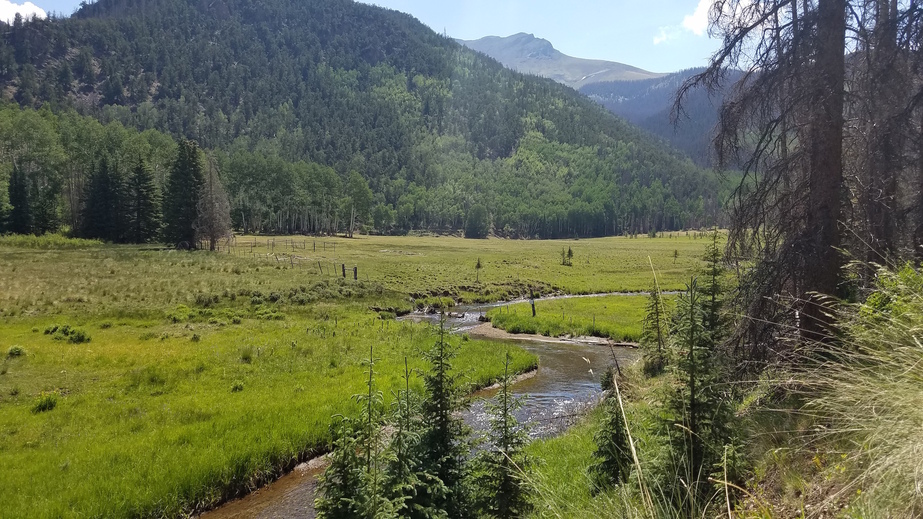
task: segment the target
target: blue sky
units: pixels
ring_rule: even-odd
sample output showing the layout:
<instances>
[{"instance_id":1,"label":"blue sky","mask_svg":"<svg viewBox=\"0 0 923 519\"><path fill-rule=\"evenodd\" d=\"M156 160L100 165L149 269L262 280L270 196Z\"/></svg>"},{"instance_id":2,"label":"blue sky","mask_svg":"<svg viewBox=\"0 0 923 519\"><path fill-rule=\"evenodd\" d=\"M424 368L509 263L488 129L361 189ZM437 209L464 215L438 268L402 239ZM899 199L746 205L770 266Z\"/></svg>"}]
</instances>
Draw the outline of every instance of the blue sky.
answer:
<instances>
[{"instance_id":1,"label":"blue sky","mask_svg":"<svg viewBox=\"0 0 923 519\"><path fill-rule=\"evenodd\" d=\"M708 37L706 28L708 0L431 0L370 0L366 2L409 13L435 30L456 38L473 39L489 35L506 36L520 32L526 32L551 41L558 50L575 57L604 59L622 62L656 72L667 72L706 64L708 57L717 48L718 42ZM0 19L10 19L15 12L42 14L49 11L70 15L81 0L0 0Z\"/></svg>"}]
</instances>

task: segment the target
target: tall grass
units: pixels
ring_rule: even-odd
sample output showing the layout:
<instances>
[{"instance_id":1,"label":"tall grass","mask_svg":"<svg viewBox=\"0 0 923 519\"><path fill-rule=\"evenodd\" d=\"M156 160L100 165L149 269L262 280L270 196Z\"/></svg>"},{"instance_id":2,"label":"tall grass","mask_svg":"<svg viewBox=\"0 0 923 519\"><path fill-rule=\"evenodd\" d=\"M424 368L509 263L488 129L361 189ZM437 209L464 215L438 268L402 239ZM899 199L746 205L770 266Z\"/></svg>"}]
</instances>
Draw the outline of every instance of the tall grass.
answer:
<instances>
[{"instance_id":1,"label":"tall grass","mask_svg":"<svg viewBox=\"0 0 923 519\"><path fill-rule=\"evenodd\" d=\"M853 502L853 517L917 517L923 514L923 369L923 274L908 267L895 272L885 269L878 271L879 287L865 303L843 309L839 329L843 337L838 346L828 346L811 353L811 357L824 359L812 366L805 376L808 411L817 416L817 433L810 438L824 446L828 472L840 473L844 483L827 501Z\"/></svg>"},{"instance_id":2,"label":"tall grass","mask_svg":"<svg viewBox=\"0 0 923 519\"><path fill-rule=\"evenodd\" d=\"M94 248L103 245L101 241L89 239L72 238L57 234L45 234L39 236L28 234L26 235L0 235L0 247L9 247L27 249L54 250L69 250Z\"/></svg>"}]
</instances>

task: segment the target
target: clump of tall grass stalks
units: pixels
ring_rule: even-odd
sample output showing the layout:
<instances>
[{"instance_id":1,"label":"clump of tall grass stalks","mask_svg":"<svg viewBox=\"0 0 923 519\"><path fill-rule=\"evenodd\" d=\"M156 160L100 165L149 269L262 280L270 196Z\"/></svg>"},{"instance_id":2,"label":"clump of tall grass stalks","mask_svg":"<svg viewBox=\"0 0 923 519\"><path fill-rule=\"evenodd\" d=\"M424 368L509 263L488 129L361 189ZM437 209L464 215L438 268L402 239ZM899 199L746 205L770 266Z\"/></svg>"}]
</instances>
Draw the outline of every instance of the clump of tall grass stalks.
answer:
<instances>
[{"instance_id":1,"label":"clump of tall grass stalks","mask_svg":"<svg viewBox=\"0 0 923 519\"><path fill-rule=\"evenodd\" d=\"M58 234L46 234L39 236L29 234L27 235L8 235L0 236L0 246L5 246L19 248L47 250L64 249L84 249L102 246L102 241L77 238L71 238Z\"/></svg>"},{"instance_id":2,"label":"clump of tall grass stalks","mask_svg":"<svg viewBox=\"0 0 923 519\"><path fill-rule=\"evenodd\" d=\"M895 271L880 269L878 273L879 287L863 304L846 307L841 314L839 329L843 337L837 346L825 346L818 356L824 360L815 363L806 374L807 408L818 415L817 435L839 460L837 470L847 473L846 482L832 499L853 501L852 507L857 517L914 517L923 514L923 391L923 274L909 267Z\"/></svg>"}]
</instances>

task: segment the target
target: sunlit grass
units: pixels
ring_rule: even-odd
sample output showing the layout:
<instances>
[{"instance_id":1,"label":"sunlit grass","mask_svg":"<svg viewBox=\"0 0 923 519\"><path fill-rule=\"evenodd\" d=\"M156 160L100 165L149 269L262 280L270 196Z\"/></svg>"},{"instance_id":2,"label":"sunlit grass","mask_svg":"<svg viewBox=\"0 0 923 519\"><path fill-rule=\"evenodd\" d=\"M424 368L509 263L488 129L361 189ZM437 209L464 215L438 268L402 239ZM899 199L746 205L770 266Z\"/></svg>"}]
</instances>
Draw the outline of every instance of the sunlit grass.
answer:
<instances>
[{"instance_id":1,"label":"sunlit grass","mask_svg":"<svg viewBox=\"0 0 923 519\"><path fill-rule=\"evenodd\" d=\"M505 300L528 295L531 289L541 292L558 291L571 294L645 291L652 285L651 262L656 270L663 290L682 290L690 271L698 266L707 241L703 234L674 232L658 238L641 237L637 238L617 237L575 240L514 240L498 239L474 240L452 237L393 237L363 236L352 239L339 238L265 237L239 236L229 251L231 255L253 258L266 264L293 262L299 269L329 276L341 276L344 263L350 279L353 275L352 267L358 266L358 278L381 282L385 287L405 291L419 296L448 295L469 302ZM561 251L569 247L574 253L571 266L561 265ZM479 258L483 268L475 269Z\"/></svg>"},{"instance_id":2,"label":"sunlit grass","mask_svg":"<svg viewBox=\"0 0 923 519\"><path fill-rule=\"evenodd\" d=\"M615 295L611 296L570 298L536 302L536 317L532 316L531 306L528 302L505 305L486 312L494 326L513 333L537 334L554 337L565 335L606 337L616 341L637 342L641 335L641 326L648 298L644 296Z\"/></svg>"}]
</instances>

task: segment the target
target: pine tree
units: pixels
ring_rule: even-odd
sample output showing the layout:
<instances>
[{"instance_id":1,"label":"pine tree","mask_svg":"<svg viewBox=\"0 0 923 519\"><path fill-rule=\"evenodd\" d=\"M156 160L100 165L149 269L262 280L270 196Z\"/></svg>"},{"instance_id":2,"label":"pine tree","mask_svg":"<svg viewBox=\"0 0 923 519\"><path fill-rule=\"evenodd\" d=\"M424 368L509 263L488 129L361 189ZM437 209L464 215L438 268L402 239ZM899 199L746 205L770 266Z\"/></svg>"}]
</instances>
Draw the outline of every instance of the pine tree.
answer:
<instances>
[{"instance_id":1,"label":"pine tree","mask_svg":"<svg viewBox=\"0 0 923 519\"><path fill-rule=\"evenodd\" d=\"M699 288L698 279L694 277L678 300L675 331L676 359L672 364L675 381L673 390L666 400L663 418L673 455L665 471L669 477L679 477L688 484L673 487L674 498L678 505L695 514L712 489L707 481L713 468L719 463L723 455L724 446L731 442L733 412L729 395L723 388L721 373L717 361L713 338L722 335L721 331L708 328L708 316L706 302L711 298Z\"/></svg>"},{"instance_id":2,"label":"pine tree","mask_svg":"<svg viewBox=\"0 0 923 519\"><path fill-rule=\"evenodd\" d=\"M195 221L196 242L203 241L207 242L210 251L215 251L219 240L229 235L231 229L230 206L228 196L220 180L214 159L209 156L207 172L203 183L200 188L199 198L197 204L197 217Z\"/></svg>"},{"instance_id":3,"label":"pine tree","mask_svg":"<svg viewBox=\"0 0 923 519\"><path fill-rule=\"evenodd\" d=\"M589 468L589 473L594 485L594 493L603 490L627 481L632 462L625 422L619 405L616 399L609 396L603 403L604 418L602 427L594 436L594 440L597 446L594 452L594 462Z\"/></svg>"},{"instance_id":4,"label":"pine tree","mask_svg":"<svg viewBox=\"0 0 923 519\"><path fill-rule=\"evenodd\" d=\"M55 185L41 185L37 179L33 179L32 186L31 204L32 224L32 233L38 235L42 235L46 233L55 232L59 229L60 219L58 201L58 193Z\"/></svg>"},{"instance_id":5,"label":"pine tree","mask_svg":"<svg viewBox=\"0 0 923 519\"><path fill-rule=\"evenodd\" d=\"M469 517L469 492L466 486L466 480L468 475L467 458L469 451L469 429L455 413L465 407L458 385L458 374L452 372L452 361L457 354L457 348L447 341L444 322L440 329L439 339L431 349L424 353L424 357L430 364L430 369L424 375L425 400L421 409L425 426L421 444L422 457L426 463L424 469L439 479L445 487L445 495L427 491L413 499L413 506L442 510L452 518Z\"/></svg>"},{"instance_id":6,"label":"pine tree","mask_svg":"<svg viewBox=\"0 0 923 519\"><path fill-rule=\"evenodd\" d=\"M646 315L642 323L641 346L643 350L643 361L642 370L648 376L654 376L660 374L666 365L667 356L666 339L669 333L667 316L659 289L656 285L650 292L646 309Z\"/></svg>"},{"instance_id":7,"label":"pine tree","mask_svg":"<svg viewBox=\"0 0 923 519\"><path fill-rule=\"evenodd\" d=\"M96 169L90 178L87 186L81 218L82 224L81 235L87 238L99 239L114 242L120 241L120 188L118 179L113 173L108 161L104 155L100 160Z\"/></svg>"},{"instance_id":8,"label":"pine tree","mask_svg":"<svg viewBox=\"0 0 923 519\"><path fill-rule=\"evenodd\" d=\"M404 389L393 396L393 433L389 447L390 452L384 484L388 496L398 517L418 519L443 519L447 517L444 511L424 506L415 498L426 493L438 501L444 499L446 491L445 486L435 475L426 471L421 449L423 424L421 414L421 403L418 395L409 388L410 373L405 357Z\"/></svg>"},{"instance_id":9,"label":"pine tree","mask_svg":"<svg viewBox=\"0 0 923 519\"><path fill-rule=\"evenodd\" d=\"M198 145L193 141L185 140L179 144L177 157L170 172L163 201L163 220L164 224L162 235L165 243L193 249L196 245L195 223L198 216L198 206L201 189L204 181Z\"/></svg>"},{"instance_id":10,"label":"pine tree","mask_svg":"<svg viewBox=\"0 0 923 519\"><path fill-rule=\"evenodd\" d=\"M704 258L705 266L699 277L701 284L704 339L708 348L713 351L727 334L728 319L724 312L724 294L723 277L725 269L722 263L723 254L718 244L719 234L716 229L712 234L712 241L706 248Z\"/></svg>"},{"instance_id":11,"label":"pine tree","mask_svg":"<svg viewBox=\"0 0 923 519\"><path fill-rule=\"evenodd\" d=\"M339 417L330 427L331 439L330 447L331 453L329 457L330 463L318 480L318 496L314 503L318 518L325 519L352 519L357 516L356 497L362 486L362 461L358 449L357 421L343 417Z\"/></svg>"},{"instance_id":12,"label":"pine tree","mask_svg":"<svg viewBox=\"0 0 923 519\"><path fill-rule=\"evenodd\" d=\"M393 507L385 491L384 456L382 394L375 389L374 376L375 360L371 346L368 364L367 393L353 396L361 408L358 418L340 420L333 431L334 441L331 464L319 481L320 497L314 502L319 518L342 518L385 519L395 517Z\"/></svg>"},{"instance_id":13,"label":"pine tree","mask_svg":"<svg viewBox=\"0 0 923 519\"><path fill-rule=\"evenodd\" d=\"M147 243L156 239L161 224L160 201L153 175L144 160L139 157L138 162L128 178L126 188L126 206L128 225L127 241L134 243Z\"/></svg>"},{"instance_id":14,"label":"pine tree","mask_svg":"<svg viewBox=\"0 0 923 519\"><path fill-rule=\"evenodd\" d=\"M32 213L30 205L28 184L23 171L14 163L8 186L9 202L12 207L8 219L8 226L9 231L15 234L28 234L32 232Z\"/></svg>"},{"instance_id":15,"label":"pine tree","mask_svg":"<svg viewBox=\"0 0 923 519\"><path fill-rule=\"evenodd\" d=\"M522 401L512 395L511 385L513 378L509 370L511 355L507 352L505 360L505 370L500 382L500 389L494 399L487 404L487 410L490 416L490 428L487 434L488 448L480 452L474 461L475 469L474 485L477 509L483 515L500 519L520 517L526 514L531 508L529 497L531 490L528 477L533 461L523 450L529 440L527 431L519 425L514 413L522 406Z\"/></svg>"}]
</instances>

